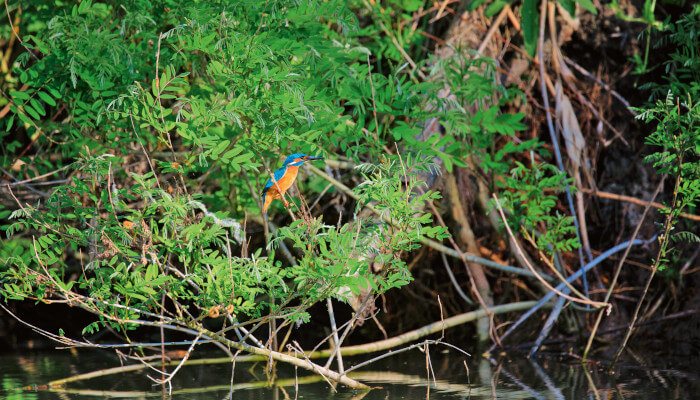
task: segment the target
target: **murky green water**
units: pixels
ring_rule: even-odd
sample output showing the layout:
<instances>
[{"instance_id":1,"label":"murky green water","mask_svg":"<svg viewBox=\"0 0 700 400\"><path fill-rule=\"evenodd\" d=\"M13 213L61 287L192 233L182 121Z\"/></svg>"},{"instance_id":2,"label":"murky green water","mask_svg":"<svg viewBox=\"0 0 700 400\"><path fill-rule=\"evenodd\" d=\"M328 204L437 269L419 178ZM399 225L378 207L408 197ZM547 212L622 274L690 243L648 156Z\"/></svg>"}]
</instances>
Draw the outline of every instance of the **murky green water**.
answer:
<instances>
[{"instance_id":1,"label":"murky green water","mask_svg":"<svg viewBox=\"0 0 700 400\"><path fill-rule=\"evenodd\" d=\"M295 368L279 365L275 384L269 383L265 363L237 363L232 381L232 364L184 366L172 381L172 394L166 395L146 376L160 377L157 372L145 370L111 375L68 384L64 388L51 391L35 387L56 379L120 365L113 353L90 351L80 352L62 351L0 355L0 399L17 400L40 399L150 398L197 399L426 399L494 399L700 399L700 383L697 371L684 371L635 366L623 367L615 377L591 367L584 369L578 364L552 358L540 358L537 362L520 359L498 361L431 353L431 364L436 378L427 379L425 356L418 352L381 361L350 375L376 389L363 394L339 387L337 392L321 378L300 370L295 378ZM345 360L348 365L362 361L362 359ZM29 385L32 389L20 390Z\"/></svg>"}]
</instances>

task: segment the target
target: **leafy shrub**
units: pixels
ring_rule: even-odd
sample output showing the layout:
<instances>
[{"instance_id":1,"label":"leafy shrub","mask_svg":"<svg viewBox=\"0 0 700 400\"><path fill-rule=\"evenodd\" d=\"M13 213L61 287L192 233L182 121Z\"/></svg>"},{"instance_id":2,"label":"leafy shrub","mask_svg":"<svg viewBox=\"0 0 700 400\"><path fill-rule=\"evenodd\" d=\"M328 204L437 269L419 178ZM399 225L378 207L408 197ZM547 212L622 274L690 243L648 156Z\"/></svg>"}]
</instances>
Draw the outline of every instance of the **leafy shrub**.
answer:
<instances>
[{"instance_id":1,"label":"leafy shrub","mask_svg":"<svg viewBox=\"0 0 700 400\"><path fill-rule=\"evenodd\" d=\"M30 179L66 171L67 177L46 193L35 193L42 201L19 195L20 208L11 214L0 269L0 292L5 299L63 300L99 314L100 321L86 326L87 333L108 324L123 331L164 320L183 328L201 328L204 319L226 312L235 328L280 319L285 323L308 320L307 308L332 296L347 300L347 289L356 294L368 286L379 294L412 281L404 257L425 238L446 239L446 229L434 225L424 205L441 197L421 183L419 172L467 167L494 190L501 189L512 216L525 230L544 229L539 245L556 252L573 248L570 219L552 214L554 197L544 191L561 189L562 178L543 163L527 168L513 159L541 150L537 139L513 143L516 133L525 129L522 113L503 112L510 103L522 101L522 93L496 83L494 61L462 53L446 60L432 60L430 79L418 80L416 68L404 66L401 46L418 40L407 29L398 37L386 15L374 13L369 27L359 28L355 15L338 1L249 1L183 4L173 1L83 1L78 4L60 3L48 13L44 2L23 3L26 50L14 60L11 78L3 83L10 116L2 121L2 167ZM353 183L356 212L366 205L375 209L381 217L331 223L308 214L279 228L265 247L249 249L243 226L252 220L262 225L260 190L281 157L298 152L321 155L359 167L340 178ZM301 171L300 193L322 192L328 183ZM446 132L423 138L424 123L437 118ZM392 2L401 12L415 10L416 2ZM364 35L379 28L387 36L365 41ZM281 204L274 202L269 215L281 215ZM382 266L378 272L370 268L371 262ZM20 148L36 150L29 156ZM449 86L451 96L440 95Z\"/></svg>"}]
</instances>

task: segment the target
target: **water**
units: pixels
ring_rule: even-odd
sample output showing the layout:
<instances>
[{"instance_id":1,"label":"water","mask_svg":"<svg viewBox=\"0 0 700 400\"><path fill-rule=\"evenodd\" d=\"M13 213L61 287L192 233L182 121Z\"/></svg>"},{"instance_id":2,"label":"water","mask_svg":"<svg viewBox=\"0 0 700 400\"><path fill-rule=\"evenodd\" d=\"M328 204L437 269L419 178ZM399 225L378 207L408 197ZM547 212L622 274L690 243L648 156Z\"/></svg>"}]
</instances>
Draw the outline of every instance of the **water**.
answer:
<instances>
[{"instance_id":1,"label":"water","mask_svg":"<svg viewBox=\"0 0 700 400\"><path fill-rule=\"evenodd\" d=\"M432 351L430 355L431 366L436 378L428 383L425 355L417 351L412 354L400 354L368 366L349 375L375 388L369 392L356 392L340 387L337 392L320 377L298 369L297 376L293 367L278 365L276 384L270 383L265 363L237 362L232 383L231 379L232 363L206 365L184 366L172 381L171 395L165 394L148 379L147 374L160 379L160 373L145 370L116 374L71 383L60 389L50 391L36 385L82 373L119 366L119 361L112 353L93 351L58 351L0 355L0 399L14 400L123 398L210 399L406 399L491 399L623 399L700 399L700 382L698 372L635 366L622 367L614 377L591 365L584 369L580 364L553 357L541 358L534 362L513 354L509 360L496 361L475 357L464 357ZM358 358L345 361L348 366L364 360ZM33 389L20 389L28 385ZM299 389L295 393L295 381Z\"/></svg>"}]
</instances>

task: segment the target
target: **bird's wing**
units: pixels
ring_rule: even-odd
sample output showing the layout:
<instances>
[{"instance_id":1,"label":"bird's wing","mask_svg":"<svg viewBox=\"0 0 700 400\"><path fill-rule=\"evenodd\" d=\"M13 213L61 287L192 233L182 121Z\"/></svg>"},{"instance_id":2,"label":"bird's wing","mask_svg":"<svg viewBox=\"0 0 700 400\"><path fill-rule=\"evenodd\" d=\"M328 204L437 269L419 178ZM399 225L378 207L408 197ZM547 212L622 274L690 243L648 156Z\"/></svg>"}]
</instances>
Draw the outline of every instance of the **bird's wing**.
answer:
<instances>
[{"instance_id":1,"label":"bird's wing","mask_svg":"<svg viewBox=\"0 0 700 400\"><path fill-rule=\"evenodd\" d=\"M285 175L287 168L286 166L275 171L274 174L275 181L279 181ZM268 179L263 189L263 193L266 193L270 188L274 186L272 179Z\"/></svg>"}]
</instances>

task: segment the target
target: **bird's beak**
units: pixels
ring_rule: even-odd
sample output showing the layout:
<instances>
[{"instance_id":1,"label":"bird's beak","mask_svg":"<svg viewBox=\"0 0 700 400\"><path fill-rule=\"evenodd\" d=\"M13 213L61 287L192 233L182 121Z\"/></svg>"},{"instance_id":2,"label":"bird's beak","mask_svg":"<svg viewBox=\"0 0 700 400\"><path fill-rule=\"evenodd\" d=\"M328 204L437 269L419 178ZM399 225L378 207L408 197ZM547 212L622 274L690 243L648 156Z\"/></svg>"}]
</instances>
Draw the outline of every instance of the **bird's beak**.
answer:
<instances>
[{"instance_id":1,"label":"bird's beak","mask_svg":"<svg viewBox=\"0 0 700 400\"><path fill-rule=\"evenodd\" d=\"M310 161L311 160L315 160L324 159L324 157L308 156L308 160Z\"/></svg>"}]
</instances>

